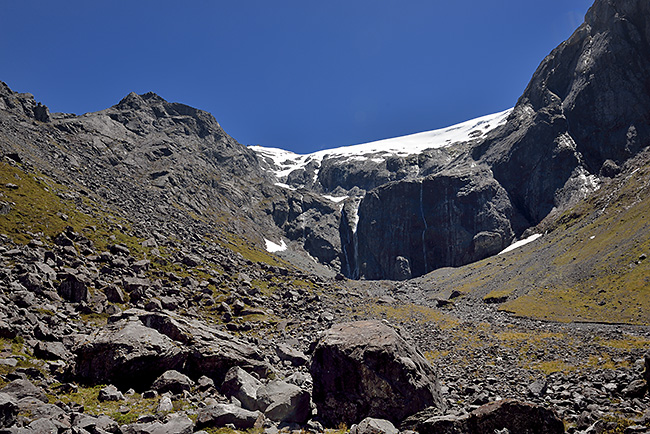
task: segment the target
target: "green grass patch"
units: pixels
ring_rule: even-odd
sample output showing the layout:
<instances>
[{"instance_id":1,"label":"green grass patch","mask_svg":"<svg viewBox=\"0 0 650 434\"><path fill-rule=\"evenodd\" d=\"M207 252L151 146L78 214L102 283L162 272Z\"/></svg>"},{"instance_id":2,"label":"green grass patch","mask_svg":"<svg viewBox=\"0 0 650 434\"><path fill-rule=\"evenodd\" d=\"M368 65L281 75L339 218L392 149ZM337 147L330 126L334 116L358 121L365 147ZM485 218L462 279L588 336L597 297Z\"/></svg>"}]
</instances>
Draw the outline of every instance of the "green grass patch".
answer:
<instances>
[{"instance_id":1,"label":"green grass patch","mask_svg":"<svg viewBox=\"0 0 650 434\"><path fill-rule=\"evenodd\" d=\"M105 385L96 385L98 386L88 387L79 386L78 391L73 393L61 394L56 392L56 387L50 387L55 391L48 396L51 402L58 400L66 404L73 403L83 405L86 413L97 415L108 415L119 423L122 424L134 423L141 415L151 414L155 414L160 398L158 397L145 399L138 393L127 397L122 401L110 401L102 402L98 400L99 391L105 387ZM128 407L128 412L121 412L119 408L123 406ZM183 406L186 404L179 404Z\"/></svg>"}]
</instances>

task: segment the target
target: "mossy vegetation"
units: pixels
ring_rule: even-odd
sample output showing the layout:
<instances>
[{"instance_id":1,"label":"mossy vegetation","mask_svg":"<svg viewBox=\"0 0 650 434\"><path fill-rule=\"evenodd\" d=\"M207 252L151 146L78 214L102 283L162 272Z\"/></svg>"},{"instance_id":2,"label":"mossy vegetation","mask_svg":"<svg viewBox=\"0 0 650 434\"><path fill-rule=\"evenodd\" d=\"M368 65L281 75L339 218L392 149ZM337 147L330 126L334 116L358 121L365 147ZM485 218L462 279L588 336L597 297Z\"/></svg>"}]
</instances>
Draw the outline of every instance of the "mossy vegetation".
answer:
<instances>
[{"instance_id":1,"label":"mossy vegetation","mask_svg":"<svg viewBox=\"0 0 650 434\"><path fill-rule=\"evenodd\" d=\"M59 233L68 225L83 229L88 223L88 217L77 211L74 202L70 200L62 199L59 194L63 196L67 189L38 173L26 173L18 167L4 162L0 162L0 200L9 203L11 208L8 214L0 216L0 231L12 238L15 242L25 244L33 239L33 234L42 234L46 237L52 237Z\"/></svg>"},{"instance_id":2,"label":"mossy vegetation","mask_svg":"<svg viewBox=\"0 0 650 434\"><path fill-rule=\"evenodd\" d=\"M45 241L53 238L69 227L91 240L97 252L106 250L110 244L122 244L128 247L134 257L143 258L147 250L141 246L141 239L128 234L128 224L110 213L100 211L101 207L87 197L80 197L69 194L69 190L41 173L24 171L21 167L0 161L0 201L9 203L10 209L8 213L0 216L0 233L7 234L15 243L26 244L35 238L40 238ZM92 209L92 212L86 213L85 208Z\"/></svg>"},{"instance_id":3,"label":"mossy vegetation","mask_svg":"<svg viewBox=\"0 0 650 434\"><path fill-rule=\"evenodd\" d=\"M409 321L415 321L423 323L435 323L436 326L446 329L455 325L459 322L450 316L443 313L438 310L424 306L415 304L400 304L396 305L378 304L374 304L369 307L369 312L371 317L388 319L390 322L399 323Z\"/></svg>"},{"instance_id":4,"label":"mossy vegetation","mask_svg":"<svg viewBox=\"0 0 650 434\"><path fill-rule=\"evenodd\" d=\"M56 384L49 388L52 391L49 396L50 401L60 401L66 404L75 404L83 406L85 412L94 415L107 415L119 423L122 424L134 423L140 416L150 414L155 414L160 400L160 397L152 398L144 398L138 393L126 396L124 401L99 401L98 396L100 391L106 385L98 385L90 387L79 386L75 392L67 393L58 393Z\"/></svg>"},{"instance_id":5,"label":"mossy vegetation","mask_svg":"<svg viewBox=\"0 0 650 434\"><path fill-rule=\"evenodd\" d=\"M274 255L264 250L259 249L255 244L236 235L231 233L222 233L220 239L215 241L235 252L241 254L243 258L250 261L264 263L275 266L287 267L291 268L290 264Z\"/></svg>"}]
</instances>

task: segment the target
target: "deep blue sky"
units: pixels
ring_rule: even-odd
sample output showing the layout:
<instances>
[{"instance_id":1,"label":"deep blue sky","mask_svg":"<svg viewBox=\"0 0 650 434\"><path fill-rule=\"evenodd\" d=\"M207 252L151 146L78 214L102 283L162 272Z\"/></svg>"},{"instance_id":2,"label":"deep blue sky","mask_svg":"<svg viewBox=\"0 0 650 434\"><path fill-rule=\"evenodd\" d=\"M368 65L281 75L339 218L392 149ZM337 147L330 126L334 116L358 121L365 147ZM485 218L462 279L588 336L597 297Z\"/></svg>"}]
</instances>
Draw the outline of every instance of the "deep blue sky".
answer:
<instances>
[{"instance_id":1,"label":"deep blue sky","mask_svg":"<svg viewBox=\"0 0 650 434\"><path fill-rule=\"evenodd\" d=\"M171 0L19 0L4 0L0 17L0 79L17 91L31 93L52 110L80 114L113 106L129 92L155 92L170 101L181 102L211 112L229 134L242 143L278 147L301 153L392 137L446 126L513 107L541 60L580 25L592 0L471 0L274 0Z\"/></svg>"}]
</instances>

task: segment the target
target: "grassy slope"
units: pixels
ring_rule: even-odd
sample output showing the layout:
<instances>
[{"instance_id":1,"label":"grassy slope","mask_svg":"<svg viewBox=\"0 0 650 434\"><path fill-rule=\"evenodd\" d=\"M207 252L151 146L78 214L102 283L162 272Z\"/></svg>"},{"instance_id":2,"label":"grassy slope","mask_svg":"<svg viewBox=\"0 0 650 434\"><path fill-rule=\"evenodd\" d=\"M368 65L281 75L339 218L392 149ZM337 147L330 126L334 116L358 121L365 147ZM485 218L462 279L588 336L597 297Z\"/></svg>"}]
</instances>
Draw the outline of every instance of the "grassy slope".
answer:
<instances>
[{"instance_id":1,"label":"grassy slope","mask_svg":"<svg viewBox=\"0 0 650 434\"><path fill-rule=\"evenodd\" d=\"M438 270L421 279L421 283L436 293L453 289L471 297L503 300L500 309L522 316L538 319L568 322L575 321L639 324L650 324L650 259L644 259L650 252L650 158L643 156L636 161L637 169L631 169L612 180L606 180L600 190L552 222L543 222L539 228L547 234L534 242L514 251L459 268Z\"/></svg>"}]
</instances>

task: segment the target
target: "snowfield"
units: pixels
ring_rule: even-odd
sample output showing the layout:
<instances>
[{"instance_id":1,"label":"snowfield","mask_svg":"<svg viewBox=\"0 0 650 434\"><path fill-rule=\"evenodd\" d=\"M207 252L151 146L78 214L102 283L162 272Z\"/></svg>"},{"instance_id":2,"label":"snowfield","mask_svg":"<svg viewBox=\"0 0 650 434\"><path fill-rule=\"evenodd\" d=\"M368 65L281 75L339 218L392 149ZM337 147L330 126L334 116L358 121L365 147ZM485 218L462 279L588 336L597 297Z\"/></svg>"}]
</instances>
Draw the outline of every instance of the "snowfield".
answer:
<instances>
[{"instance_id":1,"label":"snowfield","mask_svg":"<svg viewBox=\"0 0 650 434\"><path fill-rule=\"evenodd\" d=\"M283 181L293 171L304 167L311 162L316 162L318 167L324 158L347 157L358 161L370 159L378 163L391 156L406 156L420 153L427 149L433 149L451 146L455 143L468 141L476 137L481 136L505 122L512 109L481 117L445 128L361 144L324 150L308 154L298 154L281 149L258 146L249 146L268 162L272 168L271 170L279 181Z\"/></svg>"}]
</instances>

